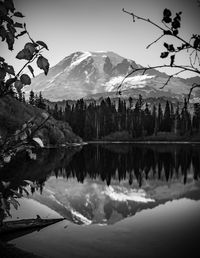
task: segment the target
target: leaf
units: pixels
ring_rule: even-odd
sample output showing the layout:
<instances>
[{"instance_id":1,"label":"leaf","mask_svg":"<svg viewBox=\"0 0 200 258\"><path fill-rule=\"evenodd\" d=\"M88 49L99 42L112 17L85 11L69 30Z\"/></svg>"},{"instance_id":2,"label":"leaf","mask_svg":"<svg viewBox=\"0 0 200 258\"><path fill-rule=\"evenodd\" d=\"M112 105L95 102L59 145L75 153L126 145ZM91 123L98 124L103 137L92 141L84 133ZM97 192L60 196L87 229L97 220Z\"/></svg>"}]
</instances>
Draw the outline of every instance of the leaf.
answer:
<instances>
[{"instance_id":1,"label":"leaf","mask_svg":"<svg viewBox=\"0 0 200 258\"><path fill-rule=\"evenodd\" d=\"M0 200L1 200L0 204L1 204L0 208L4 210L4 211L8 213L9 216L9 206L7 200L5 198L1 198Z\"/></svg>"},{"instance_id":2,"label":"leaf","mask_svg":"<svg viewBox=\"0 0 200 258\"><path fill-rule=\"evenodd\" d=\"M28 180L22 180L25 182L30 185L34 184L33 183L32 181Z\"/></svg>"},{"instance_id":3,"label":"leaf","mask_svg":"<svg viewBox=\"0 0 200 258\"><path fill-rule=\"evenodd\" d=\"M3 184L4 188L8 188L10 185L10 181L7 182L3 181L2 182L2 186Z\"/></svg>"},{"instance_id":4,"label":"leaf","mask_svg":"<svg viewBox=\"0 0 200 258\"><path fill-rule=\"evenodd\" d=\"M164 35L172 35L172 32L169 30L165 30L164 33Z\"/></svg>"},{"instance_id":5,"label":"leaf","mask_svg":"<svg viewBox=\"0 0 200 258\"><path fill-rule=\"evenodd\" d=\"M29 180L25 180L23 181L27 183L31 186L29 187L36 188L37 187L36 183Z\"/></svg>"},{"instance_id":6,"label":"leaf","mask_svg":"<svg viewBox=\"0 0 200 258\"><path fill-rule=\"evenodd\" d=\"M13 34L11 32L7 32L6 35L6 41L8 45L8 49L11 50L13 50L14 38Z\"/></svg>"},{"instance_id":7,"label":"leaf","mask_svg":"<svg viewBox=\"0 0 200 258\"><path fill-rule=\"evenodd\" d=\"M6 81L6 86L8 87L16 81L16 78L11 78Z\"/></svg>"},{"instance_id":8,"label":"leaf","mask_svg":"<svg viewBox=\"0 0 200 258\"><path fill-rule=\"evenodd\" d=\"M166 23L170 23L172 20L170 17L166 16L163 18L163 21Z\"/></svg>"},{"instance_id":9,"label":"leaf","mask_svg":"<svg viewBox=\"0 0 200 258\"><path fill-rule=\"evenodd\" d=\"M171 58L170 66L173 66L175 59L175 55L173 55L169 58Z\"/></svg>"},{"instance_id":10,"label":"leaf","mask_svg":"<svg viewBox=\"0 0 200 258\"><path fill-rule=\"evenodd\" d=\"M14 16L21 18L26 17L20 12L14 12Z\"/></svg>"},{"instance_id":11,"label":"leaf","mask_svg":"<svg viewBox=\"0 0 200 258\"><path fill-rule=\"evenodd\" d=\"M4 3L5 7L12 12L14 12L15 8L13 2L13 0L5 0Z\"/></svg>"},{"instance_id":12,"label":"leaf","mask_svg":"<svg viewBox=\"0 0 200 258\"><path fill-rule=\"evenodd\" d=\"M7 35L6 30L4 27L4 26L0 26L0 36L2 39L3 42L6 38L6 33Z\"/></svg>"},{"instance_id":13,"label":"leaf","mask_svg":"<svg viewBox=\"0 0 200 258\"><path fill-rule=\"evenodd\" d=\"M19 80L17 80L14 85L14 86L18 92L19 91L23 88L23 85L21 81Z\"/></svg>"},{"instance_id":14,"label":"leaf","mask_svg":"<svg viewBox=\"0 0 200 258\"><path fill-rule=\"evenodd\" d=\"M165 8L163 12L163 16L168 17L170 17L172 14L170 10L166 8Z\"/></svg>"},{"instance_id":15,"label":"leaf","mask_svg":"<svg viewBox=\"0 0 200 258\"><path fill-rule=\"evenodd\" d=\"M46 119L50 116L45 112L41 112L43 113L41 114L44 119Z\"/></svg>"},{"instance_id":16,"label":"leaf","mask_svg":"<svg viewBox=\"0 0 200 258\"><path fill-rule=\"evenodd\" d=\"M49 70L49 63L47 59L42 56L38 56L40 57L37 59L37 65L40 69L44 70L45 75L47 75Z\"/></svg>"},{"instance_id":17,"label":"leaf","mask_svg":"<svg viewBox=\"0 0 200 258\"><path fill-rule=\"evenodd\" d=\"M0 68L0 80L4 80L6 75L6 72L4 68Z\"/></svg>"},{"instance_id":18,"label":"leaf","mask_svg":"<svg viewBox=\"0 0 200 258\"><path fill-rule=\"evenodd\" d=\"M11 189L9 190L14 193L16 197L21 198L22 197L22 193L21 195L18 191Z\"/></svg>"},{"instance_id":19,"label":"leaf","mask_svg":"<svg viewBox=\"0 0 200 258\"><path fill-rule=\"evenodd\" d=\"M9 16L6 16L2 18L7 22L11 24L14 24L14 22Z\"/></svg>"},{"instance_id":20,"label":"leaf","mask_svg":"<svg viewBox=\"0 0 200 258\"><path fill-rule=\"evenodd\" d=\"M22 84L26 85L30 85L31 83L31 78L26 74L22 74L20 77L20 82L21 80Z\"/></svg>"},{"instance_id":21,"label":"leaf","mask_svg":"<svg viewBox=\"0 0 200 258\"><path fill-rule=\"evenodd\" d=\"M179 21L181 21L181 16L179 16L183 13L181 12L177 13L176 12L176 16L175 19Z\"/></svg>"},{"instance_id":22,"label":"leaf","mask_svg":"<svg viewBox=\"0 0 200 258\"><path fill-rule=\"evenodd\" d=\"M173 31L173 35L176 36L178 35L179 31L177 29Z\"/></svg>"},{"instance_id":23,"label":"leaf","mask_svg":"<svg viewBox=\"0 0 200 258\"><path fill-rule=\"evenodd\" d=\"M0 62L4 62L6 60L2 57L0 57Z\"/></svg>"},{"instance_id":24,"label":"leaf","mask_svg":"<svg viewBox=\"0 0 200 258\"><path fill-rule=\"evenodd\" d=\"M35 160L36 160L37 157L35 153L34 153L30 150L28 151L29 157L30 159Z\"/></svg>"},{"instance_id":25,"label":"leaf","mask_svg":"<svg viewBox=\"0 0 200 258\"><path fill-rule=\"evenodd\" d=\"M28 43L26 43L24 47L24 49L28 49L32 55L33 55L33 54L35 51L36 50L34 44L30 42Z\"/></svg>"},{"instance_id":26,"label":"leaf","mask_svg":"<svg viewBox=\"0 0 200 258\"><path fill-rule=\"evenodd\" d=\"M8 12L7 11L6 7L5 7L3 2L0 2L0 16L6 16Z\"/></svg>"},{"instance_id":27,"label":"leaf","mask_svg":"<svg viewBox=\"0 0 200 258\"><path fill-rule=\"evenodd\" d=\"M11 24L8 23L7 25L7 29L13 34L14 37L14 35L16 32L16 31L15 27Z\"/></svg>"},{"instance_id":28,"label":"leaf","mask_svg":"<svg viewBox=\"0 0 200 258\"><path fill-rule=\"evenodd\" d=\"M42 141L38 136L37 138L33 138L33 142L34 140L42 149L44 146L44 145Z\"/></svg>"},{"instance_id":29,"label":"leaf","mask_svg":"<svg viewBox=\"0 0 200 258\"><path fill-rule=\"evenodd\" d=\"M27 128L27 123L26 123L22 125L22 130L23 130Z\"/></svg>"},{"instance_id":30,"label":"leaf","mask_svg":"<svg viewBox=\"0 0 200 258\"><path fill-rule=\"evenodd\" d=\"M23 24L16 22L14 23L14 27L21 28L23 28Z\"/></svg>"},{"instance_id":31,"label":"leaf","mask_svg":"<svg viewBox=\"0 0 200 258\"><path fill-rule=\"evenodd\" d=\"M170 44L170 45L165 42L164 45L167 50L171 52L174 52L175 50L173 44Z\"/></svg>"},{"instance_id":32,"label":"leaf","mask_svg":"<svg viewBox=\"0 0 200 258\"><path fill-rule=\"evenodd\" d=\"M11 197L10 197L8 201L12 204L15 209L17 210L20 205L19 203L15 198Z\"/></svg>"},{"instance_id":33,"label":"leaf","mask_svg":"<svg viewBox=\"0 0 200 258\"><path fill-rule=\"evenodd\" d=\"M23 31L17 35L16 36L17 39L19 37L22 36L27 33L26 29L25 31Z\"/></svg>"},{"instance_id":34,"label":"leaf","mask_svg":"<svg viewBox=\"0 0 200 258\"><path fill-rule=\"evenodd\" d=\"M168 51L168 46L169 46L165 41L164 45L166 49L167 48Z\"/></svg>"},{"instance_id":35,"label":"leaf","mask_svg":"<svg viewBox=\"0 0 200 258\"><path fill-rule=\"evenodd\" d=\"M21 50L17 55L16 58L22 60L20 59L31 60L33 56L33 54L28 50L30 49L25 49Z\"/></svg>"},{"instance_id":36,"label":"leaf","mask_svg":"<svg viewBox=\"0 0 200 258\"><path fill-rule=\"evenodd\" d=\"M13 66L9 65L7 65L5 69L7 73L8 73L15 76L15 72Z\"/></svg>"},{"instance_id":37,"label":"leaf","mask_svg":"<svg viewBox=\"0 0 200 258\"><path fill-rule=\"evenodd\" d=\"M169 52L162 52L160 56L162 58L166 58L168 56Z\"/></svg>"},{"instance_id":38,"label":"leaf","mask_svg":"<svg viewBox=\"0 0 200 258\"><path fill-rule=\"evenodd\" d=\"M47 45L45 45L47 44L42 41L36 41L36 43L42 46L48 50L49 50Z\"/></svg>"},{"instance_id":39,"label":"leaf","mask_svg":"<svg viewBox=\"0 0 200 258\"><path fill-rule=\"evenodd\" d=\"M24 132L20 134L20 140L23 141L27 139L27 135L26 132Z\"/></svg>"},{"instance_id":40,"label":"leaf","mask_svg":"<svg viewBox=\"0 0 200 258\"><path fill-rule=\"evenodd\" d=\"M28 191L25 187L21 187L23 191L28 195L26 196L29 196L29 192Z\"/></svg>"},{"instance_id":41,"label":"leaf","mask_svg":"<svg viewBox=\"0 0 200 258\"><path fill-rule=\"evenodd\" d=\"M172 45L174 44L170 44L168 49L170 52L174 52L175 50L174 46Z\"/></svg>"},{"instance_id":42,"label":"leaf","mask_svg":"<svg viewBox=\"0 0 200 258\"><path fill-rule=\"evenodd\" d=\"M6 163L9 163L11 160L11 155L6 155L8 156L3 157L3 161Z\"/></svg>"},{"instance_id":43,"label":"leaf","mask_svg":"<svg viewBox=\"0 0 200 258\"><path fill-rule=\"evenodd\" d=\"M180 21L176 19L174 19L172 23L173 30L174 29L180 28Z\"/></svg>"},{"instance_id":44,"label":"leaf","mask_svg":"<svg viewBox=\"0 0 200 258\"><path fill-rule=\"evenodd\" d=\"M28 68L31 73L33 77L35 77L34 72L34 68L33 70L32 66L28 65Z\"/></svg>"},{"instance_id":45,"label":"leaf","mask_svg":"<svg viewBox=\"0 0 200 258\"><path fill-rule=\"evenodd\" d=\"M194 41L193 46L196 50L200 44L200 37L196 37L196 38Z\"/></svg>"}]
</instances>

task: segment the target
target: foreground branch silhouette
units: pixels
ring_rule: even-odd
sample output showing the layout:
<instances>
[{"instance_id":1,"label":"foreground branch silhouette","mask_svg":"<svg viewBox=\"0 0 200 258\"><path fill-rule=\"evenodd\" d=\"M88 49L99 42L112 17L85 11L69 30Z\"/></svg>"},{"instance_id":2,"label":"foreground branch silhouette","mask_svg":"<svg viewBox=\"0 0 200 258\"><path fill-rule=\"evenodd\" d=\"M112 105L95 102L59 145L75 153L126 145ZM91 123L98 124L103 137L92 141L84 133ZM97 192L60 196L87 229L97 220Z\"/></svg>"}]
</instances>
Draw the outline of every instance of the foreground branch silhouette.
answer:
<instances>
[{"instance_id":1,"label":"foreground branch silhouette","mask_svg":"<svg viewBox=\"0 0 200 258\"><path fill-rule=\"evenodd\" d=\"M47 75L49 68L49 62L43 55L43 49L49 50L47 44L40 40L33 40L28 31L26 25L23 21L24 15L20 12L16 10L13 0L4 0L0 2L0 36L2 43L7 45L8 51L12 51L14 49L15 41L22 37L27 36L29 41L24 46L17 54L15 58L25 62L19 70L18 72L15 72L14 67L8 64L4 58L0 56L0 99L4 99L6 102L6 94L19 99L22 89L27 85L31 85L31 77L26 73L24 73L24 69L28 67L29 74L34 78L34 70L31 65L35 60L38 67ZM50 117L47 113L43 112L42 120L39 125L36 117L30 118L30 121L26 122L13 134L4 136L0 135L0 168L10 161L12 157L16 155L17 152L24 150L28 152L31 156L30 146L36 133L46 122Z\"/></svg>"},{"instance_id":2,"label":"foreground branch silhouette","mask_svg":"<svg viewBox=\"0 0 200 258\"><path fill-rule=\"evenodd\" d=\"M154 66L143 67L139 68L135 68L131 65L132 71L127 74L124 78L121 83L118 87L119 94L121 94L121 89L125 80L130 76L136 72L140 72L144 75L148 70L160 68L174 68L178 70L178 71L169 76L164 85L159 89L163 89L170 81L173 77L185 72L191 72L199 76L200 74L200 35L194 34L191 36L189 41L186 40L179 35L179 30L181 26L181 16L182 12L177 13L173 18L172 13L169 9L164 9L163 14L162 25L158 24L151 20L150 19L139 16L132 12L127 11L123 7L122 11L128 15L132 17L133 22L136 22L136 20L141 20L147 23L149 23L153 26L157 28L161 31L161 35L155 40L149 44L146 48L150 48L153 44L157 43L162 37L170 36L178 40L181 43L177 46L175 46L166 42L165 41L163 45L166 51L161 52L160 58L164 59L169 57L169 63L167 66L166 64ZM184 51L186 51L188 55L190 65L178 64L175 63L176 55ZM200 84L194 83L191 87L188 96L188 103L192 92L196 88L200 88Z\"/></svg>"}]
</instances>

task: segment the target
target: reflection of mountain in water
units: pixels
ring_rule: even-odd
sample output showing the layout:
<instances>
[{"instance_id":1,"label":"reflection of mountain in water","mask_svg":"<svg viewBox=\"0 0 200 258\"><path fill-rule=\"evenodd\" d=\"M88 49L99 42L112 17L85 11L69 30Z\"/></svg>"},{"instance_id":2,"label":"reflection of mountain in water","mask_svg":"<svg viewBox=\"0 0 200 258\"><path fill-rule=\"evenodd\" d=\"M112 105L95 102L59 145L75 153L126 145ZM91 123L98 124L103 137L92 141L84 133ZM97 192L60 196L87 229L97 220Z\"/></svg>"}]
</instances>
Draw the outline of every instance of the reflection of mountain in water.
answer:
<instances>
[{"instance_id":1,"label":"reflection of mountain in water","mask_svg":"<svg viewBox=\"0 0 200 258\"><path fill-rule=\"evenodd\" d=\"M115 144L109 144L99 145L87 145L79 152L75 153L70 162L64 167L58 166L54 171L54 175L47 180L43 189L43 195L34 194L34 198L54 209L64 216L76 223L87 224L93 223L104 224L112 224L124 218L134 215L144 209L148 209L174 199L189 198L196 200L200 200L199 184L197 180L200 172L199 167L199 162L200 147L188 145L151 145Z\"/></svg>"},{"instance_id":2,"label":"reflection of mountain in water","mask_svg":"<svg viewBox=\"0 0 200 258\"><path fill-rule=\"evenodd\" d=\"M112 224L129 216L132 216L144 209L153 208L168 201L175 199L188 198L195 200L200 200L200 186L198 181L200 174L200 146L184 145L161 145L111 144L90 144L80 149L55 150L41 153L39 160L33 161L26 161L20 166L20 161L15 161L5 168L2 174L7 179L12 177L12 169L15 168L15 172L19 173L19 177L15 183L15 185L19 184L20 180L27 179L37 182L40 189L41 195L37 190L31 197L48 206L62 215L75 223L82 224L89 224L93 223L102 224ZM11 173L7 173L9 169Z\"/></svg>"}]
</instances>

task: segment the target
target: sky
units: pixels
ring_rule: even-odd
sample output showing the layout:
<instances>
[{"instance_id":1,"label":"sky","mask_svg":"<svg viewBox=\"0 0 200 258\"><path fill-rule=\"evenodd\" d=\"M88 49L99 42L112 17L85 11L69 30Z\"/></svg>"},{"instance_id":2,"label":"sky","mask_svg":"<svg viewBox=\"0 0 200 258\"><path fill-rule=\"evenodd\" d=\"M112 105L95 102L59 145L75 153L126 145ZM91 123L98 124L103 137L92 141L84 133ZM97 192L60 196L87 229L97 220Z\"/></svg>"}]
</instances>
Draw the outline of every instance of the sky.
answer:
<instances>
[{"instance_id":1,"label":"sky","mask_svg":"<svg viewBox=\"0 0 200 258\"><path fill-rule=\"evenodd\" d=\"M76 51L112 51L126 58L132 59L136 62L144 66L150 65L150 66L170 63L165 60L160 59L160 53L164 51L163 40L159 43L154 45L150 48L146 50L146 46L154 40L160 35L160 30L149 24L139 20L133 23L130 16L122 12L122 8L144 17L149 18L154 21L159 23L162 19L162 15L164 8L169 8L174 14L182 10L182 27L180 31L180 35L187 40L189 39L192 34L199 34L200 15L200 7L198 7L197 0L105 0L14 0L15 6L17 10L23 13L26 17L21 20L27 24L27 28L34 40L43 40L48 46L50 51L44 51L43 55L48 59L51 67L55 65L65 57ZM4 57L8 63L13 65L17 73L24 64L24 60L16 60L15 56L23 47L25 43L29 41L27 37L23 36L14 44L15 50L11 52L7 50L6 44L1 41L0 56ZM177 64L184 64L188 63L187 53L177 59ZM186 74L184 77L192 76L192 74ZM36 70L36 74L42 70ZM170 73L169 69L164 71Z\"/></svg>"}]
</instances>

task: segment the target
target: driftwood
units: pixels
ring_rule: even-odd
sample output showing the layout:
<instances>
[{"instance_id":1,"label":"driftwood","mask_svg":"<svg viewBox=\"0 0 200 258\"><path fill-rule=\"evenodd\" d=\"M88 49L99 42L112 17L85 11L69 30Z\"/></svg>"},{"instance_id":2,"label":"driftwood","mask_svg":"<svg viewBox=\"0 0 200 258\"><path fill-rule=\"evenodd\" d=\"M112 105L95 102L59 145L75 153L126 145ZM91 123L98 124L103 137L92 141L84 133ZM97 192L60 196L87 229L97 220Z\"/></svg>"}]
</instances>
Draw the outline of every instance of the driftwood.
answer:
<instances>
[{"instance_id":1,"label":"driftwood","mask_svg":"<svg viewBox=\"0 0 200 258\"><path fill-rule=\"evenodd\" d=\"M19 237L32 232L36 230L39 230L43 228L61 221L65 219L64 218L52 219L44 219L38 218L36 219L25 219L13 221L8 221L4 222L2 226L0 228L0 238L8 241L7 238L7 236L9 240L12 239Z\"/></svg>"}]
</instances>

